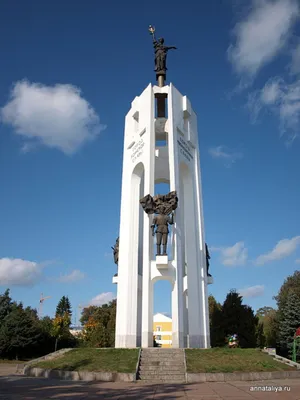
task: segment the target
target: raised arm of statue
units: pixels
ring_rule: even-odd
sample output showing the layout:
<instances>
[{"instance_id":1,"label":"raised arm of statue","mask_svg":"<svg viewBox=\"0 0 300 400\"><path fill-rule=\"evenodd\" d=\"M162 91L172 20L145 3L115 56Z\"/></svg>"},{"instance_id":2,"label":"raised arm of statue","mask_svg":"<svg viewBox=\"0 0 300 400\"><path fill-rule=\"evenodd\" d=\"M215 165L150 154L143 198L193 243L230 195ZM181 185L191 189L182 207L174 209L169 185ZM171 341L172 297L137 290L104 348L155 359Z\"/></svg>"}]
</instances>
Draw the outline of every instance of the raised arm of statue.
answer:
<instances>
[{"instance_id":1,"label":"raised arm of statue","mask_svg":"<svg viewBox=\"0 0 300 400\"><path fill-rule=\"evenodd\" d=\"M169 46L165 48L167 49L166 50L174 49L174 50L178 48L174 46Z\"/></svg>"}]
</instances>

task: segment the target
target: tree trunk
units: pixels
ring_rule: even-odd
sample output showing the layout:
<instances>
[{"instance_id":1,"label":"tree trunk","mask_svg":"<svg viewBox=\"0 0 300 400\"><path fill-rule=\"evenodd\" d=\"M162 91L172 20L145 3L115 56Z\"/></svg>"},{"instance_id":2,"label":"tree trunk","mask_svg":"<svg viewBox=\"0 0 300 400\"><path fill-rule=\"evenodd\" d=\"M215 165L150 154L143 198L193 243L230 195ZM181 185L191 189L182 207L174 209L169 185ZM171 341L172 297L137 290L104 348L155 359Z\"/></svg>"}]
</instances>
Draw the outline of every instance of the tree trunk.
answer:
<instances>
[{"instance_id":1,"label":"tree trunk","mask_svg":"<svg viewBox=\"0 0 300 400\"><path fill-rule=\"evenodd\" d=\"M55 353L57 350L58 338L56 338L55 345Z\"/></svg>"}]
</instances>

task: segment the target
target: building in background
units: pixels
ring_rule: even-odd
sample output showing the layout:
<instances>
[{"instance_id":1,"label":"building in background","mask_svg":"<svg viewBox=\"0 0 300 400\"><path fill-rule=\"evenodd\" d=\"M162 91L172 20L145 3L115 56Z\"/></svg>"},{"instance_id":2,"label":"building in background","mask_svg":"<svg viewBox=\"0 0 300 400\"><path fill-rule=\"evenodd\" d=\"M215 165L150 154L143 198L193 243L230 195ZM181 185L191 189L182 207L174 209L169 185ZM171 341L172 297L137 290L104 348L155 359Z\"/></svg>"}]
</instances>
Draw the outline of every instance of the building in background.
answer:
<instances>
[{"instance_id":1,"label":"building in background","mask_svg":"<svg viewBox=\"0 0 300 400\"><path fill-rule=\"evenodd\" d=\"M71 326L70 329L70 333L75 337L79 336L82 332L83 334L83 327L81 326Z\"/></svg>"},{"instance_id":2,"label":"building in background","mask_svg":"<svg viewBox=\"0 0 300 400\"><path fill-rule=\"evenodd\" d=\"M153 335L156 342L160 347L167 348L171 348L172 346L172 319L164 314L158 313L154 315L153 320Z\"/></svg>"}]
</instances>

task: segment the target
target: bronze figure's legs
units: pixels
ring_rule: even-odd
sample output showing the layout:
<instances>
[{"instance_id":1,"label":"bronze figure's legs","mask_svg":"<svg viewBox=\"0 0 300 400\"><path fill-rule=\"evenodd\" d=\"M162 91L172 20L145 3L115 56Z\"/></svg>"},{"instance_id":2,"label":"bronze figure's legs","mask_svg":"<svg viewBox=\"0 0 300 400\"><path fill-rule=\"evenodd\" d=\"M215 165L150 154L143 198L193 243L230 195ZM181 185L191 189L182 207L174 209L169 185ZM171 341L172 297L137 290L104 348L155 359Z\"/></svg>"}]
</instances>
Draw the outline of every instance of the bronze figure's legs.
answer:
<instances>
[{"instance_id":1,"label":"bronze figure's legs","mask_svg":"<svg viewBox=\"0 0 300 400\"><path fill-rule=\"evenodd\" d=\"M164 233L162 234L163 238L162 236L163 251L163 255L166 255L167 253L167 244L168 234L166 233Z\"/></svg>"},{"instance_id":2,"label":"bronze figure's legs","mask_svg":"<svg viewBox=\"0 0 300 400\"><path fill-rule=\"evenodd\" d=\"M161 253L161 247L162 237L162 233L158 232L157 231L156 236L157 244L156 242L157 248L157 254L155 255L160 255Z\"/></svg>"},{"instance_id":3,"label":"bronze figure's legs","mask_svg":"<svg viewBox=\"0 0 300 400\"><path fill-rule=\"evenodd\" d=\"M167 244L168 234L166 233L162 233L158 232L156 233L156 237L157 243L156 241L157 250L157 254L155 255L161 255L161 244L163 245L163 252L162 254L165 255L167 254Z\"/></svg>"}]
</instances>

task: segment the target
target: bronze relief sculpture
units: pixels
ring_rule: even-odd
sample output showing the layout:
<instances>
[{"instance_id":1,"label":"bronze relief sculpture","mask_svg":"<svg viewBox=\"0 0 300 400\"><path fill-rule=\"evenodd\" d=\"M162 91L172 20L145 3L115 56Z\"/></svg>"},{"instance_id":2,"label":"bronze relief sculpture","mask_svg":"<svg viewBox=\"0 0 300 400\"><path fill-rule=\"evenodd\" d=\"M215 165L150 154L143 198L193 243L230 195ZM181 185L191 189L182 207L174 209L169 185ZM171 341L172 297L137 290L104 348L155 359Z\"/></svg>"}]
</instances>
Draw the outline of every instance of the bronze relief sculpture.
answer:
<instances>
[{"instance_id":1,"label":"bronze relief sculpture","mask_svg":"<svg viewBox=\"0 0 300 400\"><path fill-rule=\"evenodd\" d=\"M169 225L173 225L174 221L174 211L178 205L178 199L176 191L172 191L166 195L157 195L153 197L150 194L140 199L140 203L144 211L148 214L156 214L154 218L151 226L152 232L152 236L156 235L157 255L167 255L167 245L169 229L168 228ZM161 244L163 247L163 251L161 254ZM156 226L156 232L154 231Z\"/></svg>"}]
</instances>

